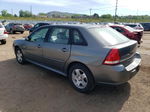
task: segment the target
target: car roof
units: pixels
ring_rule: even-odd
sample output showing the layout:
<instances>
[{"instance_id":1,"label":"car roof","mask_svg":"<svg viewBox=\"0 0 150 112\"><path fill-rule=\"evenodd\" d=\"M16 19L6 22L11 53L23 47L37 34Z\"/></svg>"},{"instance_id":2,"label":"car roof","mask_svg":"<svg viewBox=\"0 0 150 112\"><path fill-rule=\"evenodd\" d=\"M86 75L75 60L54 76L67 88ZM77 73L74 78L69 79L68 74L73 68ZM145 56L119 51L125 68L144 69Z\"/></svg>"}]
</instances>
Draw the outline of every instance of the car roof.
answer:
<instances>
[{"instance_id":1,"label":"car roof","mask_svg":"<svg viewBox=\"0 0 150 112\"><path fill-rule=\"evenodd\" d=\"M59 24L61 25L58 24L56 25L45 25L48 26L52 26L57 27L55 26L60 27L65 27L78 28L87 28L85 29L94 28L103 28L108 26L104 25L97 25L83 24Z\"/></svg>"}]
</instances>

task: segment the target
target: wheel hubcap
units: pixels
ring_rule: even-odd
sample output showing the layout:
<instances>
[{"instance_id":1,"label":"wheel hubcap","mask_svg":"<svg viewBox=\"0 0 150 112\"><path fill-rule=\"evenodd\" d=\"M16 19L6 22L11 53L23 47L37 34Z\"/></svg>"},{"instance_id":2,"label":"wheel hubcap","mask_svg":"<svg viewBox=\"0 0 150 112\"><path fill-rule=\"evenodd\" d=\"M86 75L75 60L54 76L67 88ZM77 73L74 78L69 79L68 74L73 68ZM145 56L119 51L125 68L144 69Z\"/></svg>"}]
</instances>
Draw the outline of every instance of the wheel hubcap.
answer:
<instances>
[{"instance_id":1,"label":"wheel hubcap","mask_svg":"<svg viewBox=\"0 0 150 112\"><path fill-rule=\"evenodd\" d=\"M87 85L88 84L88 80L86 75L85 72L80 69L75 69L72 73L72 80L75 86L80 89L84 89Z\"/></svg>"},{"instance_id":2,"label":"wheel hubcap","mask_svg":"<svg viewBox=\"0 0 150 112\"><path fill-rule=\"evenodd\" d=\"M17 50L17 60L20 62L22 62L22 56L23 56L20 50Z\"/></svg>"}]
</instances>

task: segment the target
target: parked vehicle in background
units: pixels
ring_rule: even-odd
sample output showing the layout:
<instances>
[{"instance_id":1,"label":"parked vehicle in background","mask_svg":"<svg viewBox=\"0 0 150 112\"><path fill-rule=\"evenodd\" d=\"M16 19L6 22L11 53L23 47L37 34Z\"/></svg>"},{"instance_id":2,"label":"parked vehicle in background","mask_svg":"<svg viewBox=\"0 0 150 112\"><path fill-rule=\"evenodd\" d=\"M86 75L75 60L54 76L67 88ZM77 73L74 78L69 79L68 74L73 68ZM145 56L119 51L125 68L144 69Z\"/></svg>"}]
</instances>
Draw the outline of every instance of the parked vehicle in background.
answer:
<instances>
[{"instance_id":1,"label":"parked vehicle in background","mask_svg":"<svg viewBox=\"0 0 150 112\"><path fill-rule=\"evenodd\" d=\"M10 23L5 26L5 27L8 32L12 34L16 34L14 33L19 32L23 34L25 30L24 26L22 24L18 23Z\"/></svg>"},{"instance_id":2,"label":"parked vehicle in background","mask_svg":"<svg viewBox=\"0 0 150 112\"><path fill-rule=\"evenodd\" d=\"M136 30L143 30L144 32L144 30L143 26L139 23L130 23L126 24L123 24L130 27Z\"/></svg>"},{"instance_id":3,"label":"parked vehicle in background","mask_svg":"<svg viewBox=\"0 0 150 112\"><path fill-rule=\"evenodd\" d=\"M111 27L117 31L121 33L130 39L135 40L139 43L137 44L141 44L142 40L143 32L143 30L136 30L128 26L122 25L110 25L110 27Z\"/></svg>"},{"instance_id":4,"label":"parked vehicle in background","mask_svg":"<svg viewBox=\"0 0 150 112\"><path fill-rule=\"evenodd\" d=\"M25 24L23 25L26 31L27 30L28 30L32 28L33 27L35 26L32 24Z\"/></svg>"},{"instance_id":5,"label":"parked vehicle in background","mask_svg":"<svg viewBox=\"0 0 150 112\"><path fill-rule=\"evenodd\" d=\"M144 27L144 31L150 31L150 23L139 23Z\"/></svg>"},{"instance_id":6,"label":"parked vehicle in background","mask_svg":"<svg viewBox=\"0 0 150 112\"><path fill-rule=\"evenodd\" d=\"M49 23L38 23L34 25L35 26L30 29L29 30L30 33L34 31L40 27L45 25L49 25Z\"/></svg>"},{"instance_id":7,"label":"parked vehicle in background","mask_svg":"<svg viewBox=\"0 0 150 112\"><path fill-rule=\"evenodd\" d=\"M97 83L115 84L121 84L126 82L134 76L139 70L141 59L140 55L136 52L137 46L137 42L129 39L111 28L107 26L83 25L51 25L47 26L41 27L28 36L26 39L16 40L13 42L14 49L18 63L23 64L27 61L37 65L53 71L61 74L68 77L73 87L80 92L88 92L92 90Z\"/></svg>"},{"instance_id":8,"label":"parked vehicle in background","mask_svg":"<svg viewBox=\"0 0 150 112\"><path fill-rule=\"evenodd\" d=\"M5 28L2 24L1 22L0 24L0 40L1 44L6 44L6 40L8 37L8 33Z\"/></svg>"}]
</instances>

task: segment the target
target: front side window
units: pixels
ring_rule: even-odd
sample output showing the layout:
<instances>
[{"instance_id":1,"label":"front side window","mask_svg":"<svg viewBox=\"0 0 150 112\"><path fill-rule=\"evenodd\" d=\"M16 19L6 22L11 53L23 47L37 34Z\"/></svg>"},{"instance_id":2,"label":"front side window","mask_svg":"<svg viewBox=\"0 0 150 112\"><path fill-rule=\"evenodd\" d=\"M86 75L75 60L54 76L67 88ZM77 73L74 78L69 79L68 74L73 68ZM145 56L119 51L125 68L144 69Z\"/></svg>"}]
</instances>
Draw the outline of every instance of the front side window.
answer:
<instances>
[{"instance_id":1,"label":"front side window","mask_svg":"<svg viewBox=\"0 0 150 112\"><path fill-rule=\"evenodd\" d=\"M68 44L69 40L69 29L65 28L53 28L49 37L48 42L58 44Z\"/></svg>"},{"instance_id":2,"label":"front side window","mask_svg":"<svg viewBox=\"0 0 150 112\"><path fill-rule=\"evenodd\" d=\"M48 31L48 28L44 28L42 29L41 29L33 33L30 38L30 41L34 42L37 41L35 42L40 42L44 41L45 38Z\"/></svg>"}]
</instances>

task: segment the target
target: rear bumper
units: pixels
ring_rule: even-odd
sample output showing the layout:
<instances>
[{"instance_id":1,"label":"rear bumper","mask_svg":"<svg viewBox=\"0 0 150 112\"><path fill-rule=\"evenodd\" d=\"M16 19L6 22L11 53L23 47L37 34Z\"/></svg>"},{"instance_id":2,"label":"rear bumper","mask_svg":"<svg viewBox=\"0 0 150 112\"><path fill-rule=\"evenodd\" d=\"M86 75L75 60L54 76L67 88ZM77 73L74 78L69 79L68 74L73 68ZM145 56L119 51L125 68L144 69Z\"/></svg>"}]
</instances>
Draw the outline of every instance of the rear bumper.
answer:
<instances>
[{"instance_id":1,"label":"rear bumper","mask_svg":"<svg viewBox=\"0 0 150 112\"><path fill-rule=\"evenodd\" d=\"M137 52L135 56L135 57L132 63L127 66L125 66L122 64L117 65L113 66L102 65L102 66L94 68L96 67L94 67L90 68L94 76L96 82L99 83L103 83L116 85L124 83L131 79L132 77L136 75L140 68L141 62L141 57Z\"/></svg>"},{"instance_id":2,"label":"rear bumper","mask_svg":"<svg viewBox=\"0 0 150 112\"><path fill-rule=\"evenodd\" d=\"M2 34L4 35L0 35L0 40L3 40L8 38L8 34Z\"/></svg>"}]
</instances>

